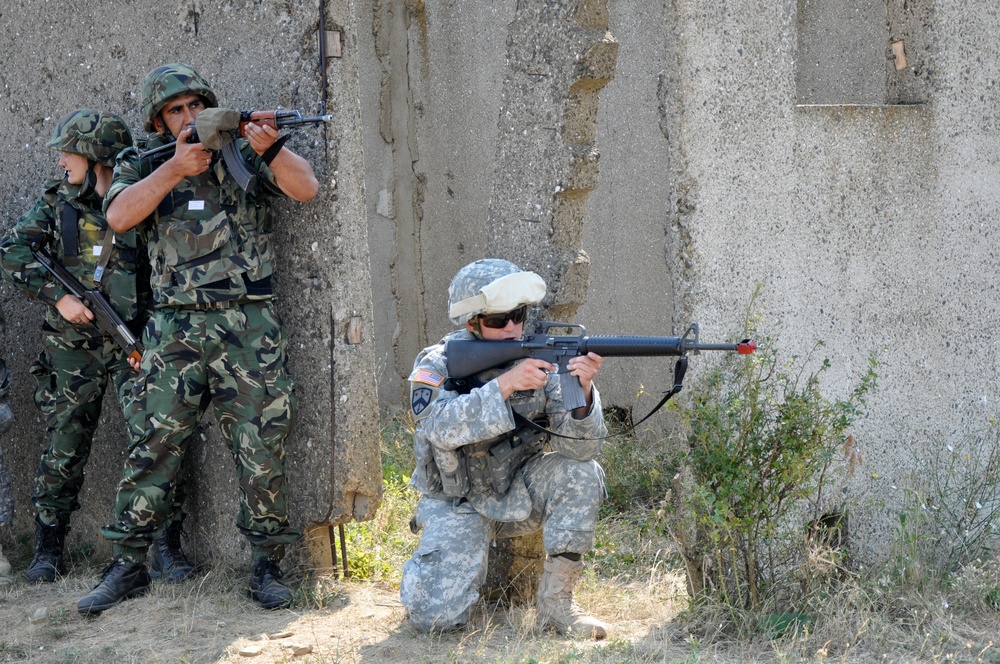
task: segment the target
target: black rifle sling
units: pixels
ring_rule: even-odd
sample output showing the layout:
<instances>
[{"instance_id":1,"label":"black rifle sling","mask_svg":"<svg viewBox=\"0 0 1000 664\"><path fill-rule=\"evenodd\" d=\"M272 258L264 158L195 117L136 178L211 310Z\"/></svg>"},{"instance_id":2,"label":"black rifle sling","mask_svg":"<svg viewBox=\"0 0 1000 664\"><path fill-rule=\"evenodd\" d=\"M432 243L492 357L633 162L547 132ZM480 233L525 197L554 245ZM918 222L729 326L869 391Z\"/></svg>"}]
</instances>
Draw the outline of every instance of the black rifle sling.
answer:
<instances>
[{"instance_id":1,"label":"black rifle sling","mask_svg":"<svg viewBox=\"0 0 1000 664\"><path fill-rule=\"evenodd\" d=\"M638 421L631 424L623 433L629 433L635 430L637 426L653 415L666 404L666 402L683 389L683 379L687 369L688 361L687 356L680 356L675 365L675 371L674 384L671 390L667 392L655 407ZM525 426L549 435L572 440L599 440L595 438L590 438L567 436L541 427L532 421L519 416L515 411L514 418L516 423L520 424L523 419Z\"/></svg>"},{"instance_id":2,"label":"black rifle sling","mask_svg":"<svg viewBox=\"0 0 1000 664\"><path fill-rule=\"evenodd\" d=\"M108 227L105 233L101 253L94 274L94 280L97 285L101 283L105 271L110 259L114 244L114 230Z\"/></svg>"},{"instance_id":3,"label":"black rifle sling","mask_svg":"<svg viewBox=\"0 0 1000 664\"><path fill-rule=\"evenodd\" d=\"M60 218L63 253L64 258L71 258L76 259L79 255L79 229L78 225L79 215L78 211L71 205L61 200Z\"/></svg>"}]
</instances>

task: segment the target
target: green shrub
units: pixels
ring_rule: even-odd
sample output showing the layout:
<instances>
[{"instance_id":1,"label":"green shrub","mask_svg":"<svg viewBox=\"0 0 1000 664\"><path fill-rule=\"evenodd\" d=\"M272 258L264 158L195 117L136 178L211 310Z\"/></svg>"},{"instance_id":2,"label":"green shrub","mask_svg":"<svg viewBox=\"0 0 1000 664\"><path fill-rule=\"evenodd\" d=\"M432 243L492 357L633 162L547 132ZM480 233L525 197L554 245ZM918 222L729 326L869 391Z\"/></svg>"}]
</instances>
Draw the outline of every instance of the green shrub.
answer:
<instances>
[{"instance_id":1,"label":"green shrub","mask_svg":"<svg viewBox=\"0 0 1000 664\"><path fill-rule=\"evenodd\" d=\"M388 581L395 584L399 581L403 564L417 546L417 537L410 532L409 522L415 511L419 494L407 485L414 466L413 443L414 424L409 418L397 416L386 420L383 425L381 442L383 482L383 501L374 519L366 522L348 524L345 529L350 558L351 577L357 579Z\"/></svg>"},{"instance_id":2,"label":"green shrub","mask_svg":"<svg viewBox=\"0 0 1000 664\"><path fill-rule=\"evenodd\" d=\"M690 590L695 598L708 597L735 609L776 610L778 588L787 587L806 554L807 546L835 533L840 524L836 516L823 519L834 487L852 470L855 455L849 430L876 384L875 359L844 400L831 399L821 392L820 377L831 367L829 359L813 360L823 343L819 342L807 357L781 361L775 339L765 338L758 353L750 356L728 356L707 372L674 408L685 426L687 444L681 459L682 472L674 483L668 526L685 559ZM828 525L834 533L821 533L822 525Z\"/></svg>"}]
</instances>

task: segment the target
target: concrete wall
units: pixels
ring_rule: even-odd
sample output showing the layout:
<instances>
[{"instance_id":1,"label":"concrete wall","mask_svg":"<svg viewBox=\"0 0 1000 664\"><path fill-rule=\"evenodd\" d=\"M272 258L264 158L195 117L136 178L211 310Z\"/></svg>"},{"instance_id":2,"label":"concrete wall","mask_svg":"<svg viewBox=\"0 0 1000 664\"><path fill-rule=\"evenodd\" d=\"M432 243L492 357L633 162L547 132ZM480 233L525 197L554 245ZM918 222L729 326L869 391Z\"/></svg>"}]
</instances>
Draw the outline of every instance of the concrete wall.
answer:
<instances>
[{"instance_id":1,"label":"concrete wall","mask_svg":"<svg viewBox=\"0 0 1000 664\"><path fill-rule=\"evenodd\" d=\"M757 283L766 322L785 353L804 353L822 338L833 365L824 389L843 395L875 353L883 360L880 392L855 433L866 464L852 484L852 496L887 499L918 446L946 444L995 415L998 396L991 324L997 317L993 219L998 211L997 60L990 50L1000 19L992 4L947 0L712 2L701 0L504 0L484 4L452 0L360 0L327 4L328 27L344 33L344 58L330 61L330 103L339 118L322 142L308 130L293 144L313 160L324 183L323 201L289 208L281 232L283 302L293 340L293 367L313 401L291 446L316 450L329 441L329 404L336 404L338 462L345 442L366 439L374 413L373 381L383 409L400 408L414 354L452 328L445 317L447 284L459 266L491 253L537 268L553 285L547 312L586 325L591 333L676 334L697 319L705 341L732 340ZM49 5L38 0L0 13L12 60L2 77L4 167L0 198L13 212L27 208L52 163L43 146L54 116L84 102L132 114L142 73L166 59L184 57L203 69L234 105L307 106L318 98L315 3L275 2L186 3L69 3L51 31ZM670 380L670 362L611 360L599 380L607 402L642 411ZM34 351L37 311L26 309L4 289L20 381ZM18 398L18 446L37 445L41 429L23 392ZM860 541L876 542L891 523L875 512L851 523ZM342 345L341 324L357 312L365 334L360 348ZM331 401L327 360L334 340L337 397ZM338 477L309 497L311 505L343 484ZM27 492L30 453L19 470L19 495ZM103 487L90 502L107 505ZM356 506L331 513L368 513ZM709 358L694 359L692 374Z\"/></svg>"},{"instance_id":2,"label":"concrete wall","mask_svg":"<svg viewBox=\"0 0 1000 664\"><path fill-rule=\"evenodd\" d=\"M300 423L287 442L293 519L297 527L371 518L382 495L374 373L374 339L365 201L356 8L350 0L325 0L325 28L343 33L343 57L327 59L328 92L324 95L318 36L321 9L318 0L235 0L220 3L140 0L66 1L28 0L0 5L0 35L8 46L0 79L0 200L4 211L0 231L5 233L32 204L45 178L60 176L56 154L45 146L57 119L75 107L91 106L122 114L140 136L139 88L146 71L176 59L193 64L213 85L223 104L236 108L298 108L311 115L320 111L324 98L336 119L325 128L305 128L288 145L312 163L322 186L318 198L307 204L282 204L275 234L279 258L278 307L288 335L291 369L301 399ZM32 303L3 283L0 293L9 328L1 349L15 374L14 406L18 423L1 443L13 476L17 513L15 532L31 528L32 509L28 498L44 439L43 424L32 404L33 381L27 370L40 348L41 305ZM237 488L231 459L213 425L205 442L192 450L197 469L188 506L189 547L197 556L245 562L245 542L233 526L237 503ZM82 509L74 518L70 544L101 544L96 530L111 519L111 506L124 455L125 433L118 409L109 395L88 469ZM360 343L350 343L345 332L352 319L360 331Z\"/></svg>"},{"instance_id":3,"label":"concrete wall","mask_svg":"<svg viewBox=\"0 0 1000 664\"><path fill-rule=\"evenodd\" d=\"M589 254L589 273L569 299L583 303L563 311L594 333L678 334L691 319L701 322L703 341L731 340L738 335L746 306L757 283L765 322L786 354L804 354L821 338L833 365L823 388L832 396L844 396L875 354L882 360L879 393L855 432L865 463L851 487L851 496L893 504L894 490L922 445L943 445L976 429L997 412L997 366L991 332L998 313L994 218L998 210L998 62L989 45L1000 19L993 4L938 0L737 2L597 0L574 4L583 12L607 12L607 29L618 44L614 76L599 93L593 146L600 153L599 172L570 245ZM394 94L388 112L406 114L405 133L365 139L382 151L383 163L373 175L386 187L394 168L407 173L413 188L381 209L374 184L367 189L374 247L376 313L383 325L376 341L382 406L399 405L414 351L446 332L446 286L458 266L494 251L559 279L547 259L568 254L565 233L547 210L558 204L552 174L565 162L544 130L561 133L567 85L575 65L560 58L579 15L564 2L429 3L381 1L382 11L400 11L395 59L380 52L378 65ZM644 410L670 379L670 362L608 361L599 381L608 403ZM877 543L892 524L887 511L873 510L851 523L861 545ZM522 232L532 201L541 205L535 234ZM387 113L386 96L363 101L369 116ZM509 111L538 101L536 122ZM525 140L507 139L512 122ZM692 374L709 358L692 360Z\"/></svg>"}]
</instances>

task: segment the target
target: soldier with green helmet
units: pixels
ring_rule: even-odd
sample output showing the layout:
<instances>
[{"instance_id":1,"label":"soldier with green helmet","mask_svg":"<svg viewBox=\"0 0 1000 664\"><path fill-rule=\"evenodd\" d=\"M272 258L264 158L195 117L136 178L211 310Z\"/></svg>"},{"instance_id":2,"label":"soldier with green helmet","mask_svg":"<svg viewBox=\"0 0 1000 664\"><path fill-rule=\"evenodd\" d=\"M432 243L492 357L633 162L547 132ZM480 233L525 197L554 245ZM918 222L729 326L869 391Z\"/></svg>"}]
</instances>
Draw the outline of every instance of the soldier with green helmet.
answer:
<instances>
[{"instance_id":1,"label":"soldier with green helmet","mask_svg":"<svg viewBox=\"0 0 1000 664\"><path fill-rule=\"evenodd\" d=\"M152 70L143 81L141 105L147 131L154 132L145 147L149 149L177 141L167 160L149 159L136 150L121 155L105 203L108 222L119 234L138 230L147 240L154 310L143 337L145 351L134 392L133 443L116 501L117 522L102 530L113 546L113 560L100 584L77 604L80 614L94 614L144 592L149 583L145 565L149 545L169 514L169 500L186 447L184 440L197 424L199 404L207 394L237 467L241 494L237 528L250 542L253 560L250 594L264 608L287 607L292 596L279 567L286 545L301 537L288 522L284 443L296 420L296 400L286 361L286 341L272 301L273 249L270 238L272 219L270 199L283 195L299 202L313 199L319 188L310 163L284 146L275 128L249 123L235 145L255 176L255 187L241 188L218 153L190 141L193 122L204 109L218 106L217 96L205 79L189 65L175 62Z\"/></svg>"},{"instance_id":2,"label":"soldier with green helmet","mask_svg":"<svg viewBox=\"0 0 1000 664\"><path fill-rule=\"evenodd\" d=\"M134 231L116 235L109 227L102 209L103 197L110 186L117 153L133 146L131 132L123 120L115 115L85 108L73 111L58 121L48 146L60 152L58 164L65 170L65 177L45 184L42 196L0 244L2 276L31 297L48 304L43 325L43 350L30 370L36 379L35 403L45 418L47 446L41 461L32 498L36 511L34 556L25 576L32 582L53 582L65 571L63 550L72 512L80 508L78 500L107 385L111 382L124 413L129 407L135 367L110 335L103 334L94 324L94 313L79 299L70 293L33 257L32 249L44 248L86 288L100 288L119 315L138 333L149 314L148 259ZM167 559L180 565L171 571L182 577L193 570L181 552L178 538ZM174 506L172 527L179 528L179 509ZM183 489L174 496L183 501Z\"/></svg>"}]
</instances>

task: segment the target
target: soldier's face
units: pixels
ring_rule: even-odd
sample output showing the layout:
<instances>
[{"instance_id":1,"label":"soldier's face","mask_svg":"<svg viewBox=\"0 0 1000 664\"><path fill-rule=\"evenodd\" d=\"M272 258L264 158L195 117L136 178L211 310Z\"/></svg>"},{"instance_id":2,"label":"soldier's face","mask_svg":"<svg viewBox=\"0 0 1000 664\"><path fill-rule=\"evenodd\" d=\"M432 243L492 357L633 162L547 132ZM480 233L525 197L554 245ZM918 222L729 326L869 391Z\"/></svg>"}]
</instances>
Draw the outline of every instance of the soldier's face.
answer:
<instances>
[{"instance_id":1,"label":"soldier's face","mask_svg":"<svg viewBox=\"0 0 1000 664\"><path fill-rule=\"evenodd\" d=\"M510 319L503 328L492 328L482 325L478 325L481 338L485 340L520 340L523 334L523 321L520 323L515 323ZM466 324L471 333L474 331L476 324L470 321Z\"/></svg>"},{"instance_id":2,"label":"soldier's face","mask_svg":"<svg viewBox=\"0 0 1000 664\"><path fill-rule=\"evenodd\" d=\"M188 94L177 97L168 102L154 121L154 125L159 133L167 133L176 138L183 129L192 124L199 113L206 108L203 97L193 94Z\"/></svg>"},{"instance_id":3,"label":"soldier's face","mask_svg":"<svg viewBox=\"0 0 1000 664\"><path fill-rule=\"evenodd\" d=\"M65 169L66 173L66 178L69 183L75 185L79 185L83 183L88 170L88 160L84 157L78 154L65 152L61 152L58 163L61 168Z\"/></svg>"}]
</instances>

